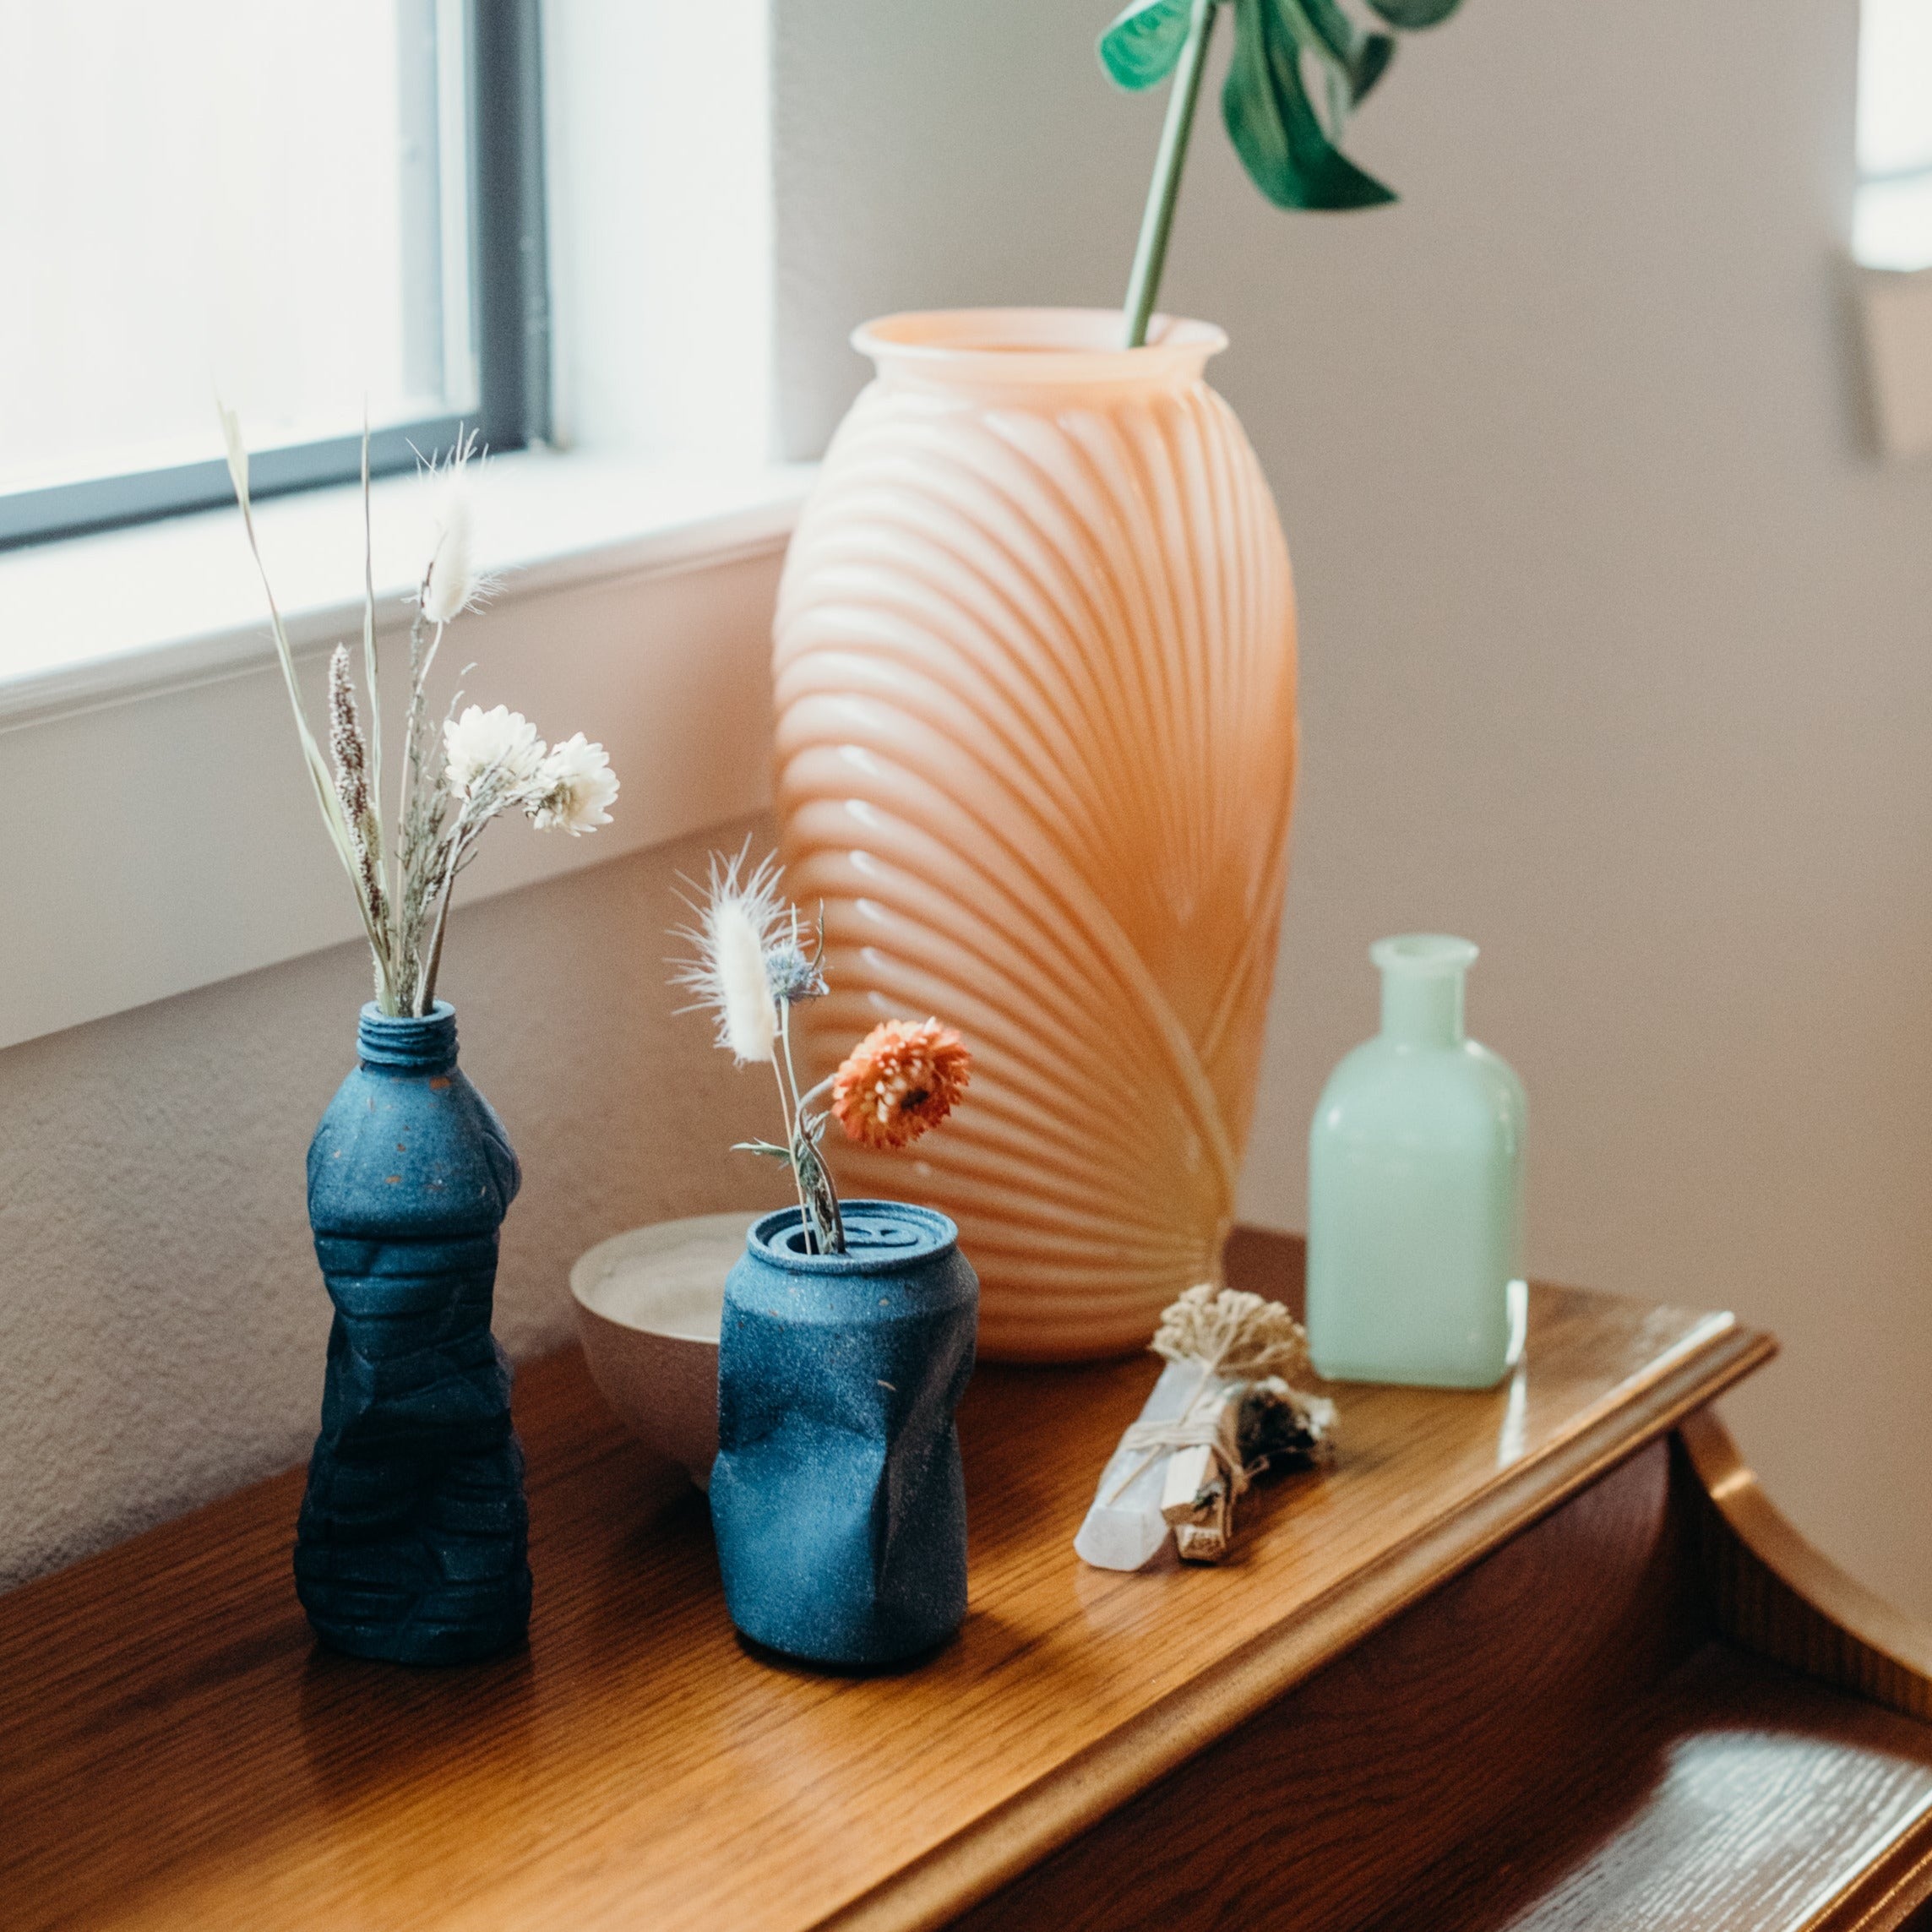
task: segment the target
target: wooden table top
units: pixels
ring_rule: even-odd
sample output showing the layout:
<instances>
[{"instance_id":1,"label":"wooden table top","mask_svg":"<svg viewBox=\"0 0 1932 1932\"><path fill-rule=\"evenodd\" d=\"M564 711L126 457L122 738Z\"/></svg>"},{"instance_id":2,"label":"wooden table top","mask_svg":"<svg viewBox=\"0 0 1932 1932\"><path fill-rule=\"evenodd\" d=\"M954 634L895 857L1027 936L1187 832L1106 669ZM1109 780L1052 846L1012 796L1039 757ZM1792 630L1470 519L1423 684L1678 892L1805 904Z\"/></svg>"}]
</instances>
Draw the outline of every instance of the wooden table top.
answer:
<instances>
[{"instance_id":1,"label":"wooden table top","mask_svg":"<svg viewBox=\"0 0 1932 1932\"><path fill-rule=\"evenodd\" d=\"M961 1412L971 1521L971 1607L962 1636L919 1671L845 1679L776 1668L740 1648L724 1613L702 1500L672 1500L604 1410L574 1350L526 1369L515 1397L529 1461L536 1606L528 1650L485 1665L418 1672L342 1658L315 1647L291 1592L290 1555L301 1473L274 1478L0 1599L0 1922L8 1927L359 1928L767 1929L931 1926L1037 1859L1769 1358L1774 1344L1732 1320L1576 1291L1534 1289L1526 1364L1504 1388L1485 1395L1340 1386L1339 1456L1331 1472L1266 1482L1244 1499L1236 1559L1218 1570L1089 1570L1069 1548L1105 1458L1153 1382L1152 1359L1070 1370L982 1369ZM1292 1297L1298 1287L1299 1246L1282 1238L1240 1236L1229 1262L1238 1283Z\"/></svg>"}]
</instances>

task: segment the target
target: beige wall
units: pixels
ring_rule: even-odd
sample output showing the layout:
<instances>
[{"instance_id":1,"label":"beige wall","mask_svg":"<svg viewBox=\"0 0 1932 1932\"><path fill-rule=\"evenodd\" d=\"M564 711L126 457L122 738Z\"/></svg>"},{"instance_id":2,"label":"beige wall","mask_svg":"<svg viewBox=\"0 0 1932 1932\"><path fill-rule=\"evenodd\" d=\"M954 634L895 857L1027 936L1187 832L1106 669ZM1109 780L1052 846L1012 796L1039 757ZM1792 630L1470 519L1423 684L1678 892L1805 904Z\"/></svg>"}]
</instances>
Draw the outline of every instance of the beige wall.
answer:
<instances>
[{"instance_id":1,"label":"beige wall","mask_svg":"<svg viewBox=\"0 0 1932 1932\"><path fill-rule=\"evenodd\" d=\"M317 1423L329 1311L306 1233L303 1162L316 1119L352 1060L354 1015L367 989L366 949L345 947L23 1045L0 1058L0 1586L15 1581L305 1456ZM701 868L708 841L696 839L458 911L452 922L444 988L458 1006L462 1064L500 1112L525 1162L525 1185L505 1226L497 1332L518 1356L557 1344L570 1332L566 1271L575 1255L607 1234L669 1216L780 1200L763 1167L725 1149L758 1123L765 1091L710 1046L710 1028L665 987L676 873Z\"/></svg>"},{"instance_id":2,"label":"beige wall","mask_svg":"<svg viewBox=\"0 0 1932 1932\"><path fill-rule=\"evenodd\" d=\"M1239 177L1214 113L1203 113L1169 275L1171 306L1221 321L1234 342L1213 373L1248 424L1281 499L1303 601L1305 751L1285 947L1246 1207L1264 1221L1301 1224L1304 1129L1325 1069L1374 1022L1368 942L1386 931L1443 926L1481 941L1472 1023L1523 1072L1532 1100L1532 1263L1564 1278L1740 1312L1781 1333L1786 1358L1733 1404L1746 1445L1807 1531L1880 1586L1932 1613L1932 471L1882 471L1865 454L1841 263L1852 178L1856 0L1761 0L1749 9L1674 0L1468 0L1457 19L1406 45L1352 144L1404 193L1401 208L1349 217L1281 216ZM1107 88L1090 51L1111 1L777 0L782 388L795 449L815 449L863 372L843 337L866 314L902 306L1119 300L1160 109Z\"/></svg>"}]
</instances>

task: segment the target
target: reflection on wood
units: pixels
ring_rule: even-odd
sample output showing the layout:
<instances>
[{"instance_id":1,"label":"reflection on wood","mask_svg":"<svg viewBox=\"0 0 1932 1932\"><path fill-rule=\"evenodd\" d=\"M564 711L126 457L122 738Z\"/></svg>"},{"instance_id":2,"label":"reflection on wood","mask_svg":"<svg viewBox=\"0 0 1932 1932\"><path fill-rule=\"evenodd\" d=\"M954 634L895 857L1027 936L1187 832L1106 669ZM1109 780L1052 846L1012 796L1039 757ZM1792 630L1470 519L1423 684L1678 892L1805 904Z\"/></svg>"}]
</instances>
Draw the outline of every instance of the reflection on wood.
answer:
<instances>
[{"instance_id":1,"label":"reflection on wood","mask_svg":"<svg viewBox=\"0 0 1932 1932\"><path fill-rule=\"evenodd\" d=\"M1435 1861L1498 1817L1521 1810L1539 1815L1548 1781L1630 1701L1692 1653L1703 1635L1690 1596L1695 1554L1670 1522L1668 1447L1659 1442L1415 1608L990 1900L961 1923L976 1932L1050 1924L1057 1932L1107 1932L1124 1925L1282 1927L1331 1932L1359 1923L1365 1902L1397 1898Z\"/></svg>"}]
</instances>

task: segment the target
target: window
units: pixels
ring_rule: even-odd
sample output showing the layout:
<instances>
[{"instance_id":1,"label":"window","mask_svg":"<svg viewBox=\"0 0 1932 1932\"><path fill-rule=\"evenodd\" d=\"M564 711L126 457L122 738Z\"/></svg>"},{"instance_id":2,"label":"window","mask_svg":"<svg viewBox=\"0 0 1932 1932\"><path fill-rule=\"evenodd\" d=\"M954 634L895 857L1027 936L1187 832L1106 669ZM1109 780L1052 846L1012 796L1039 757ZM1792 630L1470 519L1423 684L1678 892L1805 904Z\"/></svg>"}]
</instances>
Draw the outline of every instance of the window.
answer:
<instances>
[{"instance_id":1,"label":"window","mask_svg":"<svg viewBox=\"0 0 1932 1932\"><path fill-rule=\"evenodd\" d=\"M1858 144L1860 183L1853 217L1853 254L1867 267L1904 270L1932 268L1932 0L1863 0L1859 67Z\"/></svg>"},{"instance_id":2,"label":"window","mask_svg":"<svg viewBox=\"0 0 1932 1932\"><path fill-rule=\"evenodd\" d=\"M399 469L474 424L494 449L518 447L547 433L548 355L536 0L0 0L0 251L8 291L0 307L0 546L220 503L229 493L212 402L217 390L242 413L261 494L344 480L357 473L365 405L376 468Z\"/></svg>"}]
</instances>

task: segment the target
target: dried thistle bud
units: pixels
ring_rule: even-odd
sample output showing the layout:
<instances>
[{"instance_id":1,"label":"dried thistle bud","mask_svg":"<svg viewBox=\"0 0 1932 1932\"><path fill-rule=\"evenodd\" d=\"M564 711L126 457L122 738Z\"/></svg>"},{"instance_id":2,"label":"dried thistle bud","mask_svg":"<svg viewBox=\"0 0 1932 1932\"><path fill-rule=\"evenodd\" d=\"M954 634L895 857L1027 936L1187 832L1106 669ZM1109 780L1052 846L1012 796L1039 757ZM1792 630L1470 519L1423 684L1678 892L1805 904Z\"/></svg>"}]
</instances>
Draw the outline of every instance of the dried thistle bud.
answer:
<instances>
[{"instance_id":1,"label":"dried thistle bud","mask_svg":"<svg viewBox=\"0 0 1932 1932\"><path fill-rule=\"evenodd\" d=\"M788 1004L824 996L830 991L819 967L795 941L788 939L766 952L764 968L774 998Z\"/></svg>"}]
</instances>

